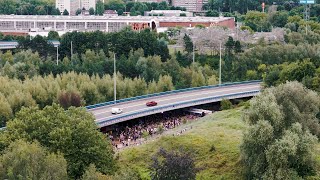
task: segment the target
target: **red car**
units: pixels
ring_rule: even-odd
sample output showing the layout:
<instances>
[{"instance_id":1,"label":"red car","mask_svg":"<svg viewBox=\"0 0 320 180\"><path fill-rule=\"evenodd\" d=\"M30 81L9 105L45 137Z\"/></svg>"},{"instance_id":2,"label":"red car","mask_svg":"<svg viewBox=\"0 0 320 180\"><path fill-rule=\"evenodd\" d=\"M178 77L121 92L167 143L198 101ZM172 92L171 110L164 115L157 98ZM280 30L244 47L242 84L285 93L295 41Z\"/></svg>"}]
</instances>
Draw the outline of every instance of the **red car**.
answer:
<instances>
[{"instance_id":1,"label":"red car","mask_svg":"<svg viewBox=\"0 0 320 180\"><path fill-rule=\"evenodd\" d=\"M153 101L149 101L151 102L147 102L146 105L147 106L156 106L157 104L157 102Z\"/></svg>"}]
</instances>

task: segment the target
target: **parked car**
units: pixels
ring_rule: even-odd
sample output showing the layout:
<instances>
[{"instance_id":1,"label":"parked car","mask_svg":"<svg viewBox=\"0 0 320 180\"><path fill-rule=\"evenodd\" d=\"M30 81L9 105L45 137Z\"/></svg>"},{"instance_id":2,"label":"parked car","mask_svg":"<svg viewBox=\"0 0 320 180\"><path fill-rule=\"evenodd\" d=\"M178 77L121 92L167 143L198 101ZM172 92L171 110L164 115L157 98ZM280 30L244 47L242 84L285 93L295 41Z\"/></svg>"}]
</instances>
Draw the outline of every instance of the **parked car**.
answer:
<instances>
[{"instance_id":1,"label":"parked car","mask_svg":"<svg viewBox=\"0 0 320 180\"><path fill-rule=\"evenodd\" d=\"M146 105L147 106L156 106L157 104L157 102L153 101L149 101L151 102L147 102Z\"/></svg>"},{"instance_id":2,"label":"parked car","mask_svg":"<svg viewBox=\"0 0 320 180\"><path fill-rule=\"evenodd\" d=\"M119 114L123 112L124 111L120 108L112 108L111 113L114 114Z\"/></svg>"}]
</instances>

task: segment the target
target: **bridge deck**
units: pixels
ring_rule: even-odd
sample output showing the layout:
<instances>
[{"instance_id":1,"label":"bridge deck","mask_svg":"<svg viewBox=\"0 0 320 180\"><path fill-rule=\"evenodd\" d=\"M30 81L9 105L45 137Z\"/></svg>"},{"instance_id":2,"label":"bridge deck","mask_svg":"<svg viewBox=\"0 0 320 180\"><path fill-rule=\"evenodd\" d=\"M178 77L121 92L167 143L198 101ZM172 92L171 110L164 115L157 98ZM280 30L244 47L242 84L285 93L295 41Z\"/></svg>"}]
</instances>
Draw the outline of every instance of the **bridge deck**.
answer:
<instances>
[{"instance_id":1,"label":"bridge deck","mask_svg":"<svg viewBox=\"0 0 320 180\"><path fill-rule=\"evenodd\" d=\"M142 99L130 101L122 103L114 104L87 110L95 116L97 123L118 117L121 117L125 115L140 112L147 110L169 105L173 105L181 102L185 102L192 101L205 98L222 96L223 95L239 93L245 92L256 91L260 91L260 82L256 82L252 83L246 84L241 84L226 86L219 87L206 89L196 90L164 95ZM111 114L111 109L114 107L122 108L124 113L115 115ZM154 107L147 107L145 103L149 101L155 101L159 104Z\"/></svg>"}]
</instances>

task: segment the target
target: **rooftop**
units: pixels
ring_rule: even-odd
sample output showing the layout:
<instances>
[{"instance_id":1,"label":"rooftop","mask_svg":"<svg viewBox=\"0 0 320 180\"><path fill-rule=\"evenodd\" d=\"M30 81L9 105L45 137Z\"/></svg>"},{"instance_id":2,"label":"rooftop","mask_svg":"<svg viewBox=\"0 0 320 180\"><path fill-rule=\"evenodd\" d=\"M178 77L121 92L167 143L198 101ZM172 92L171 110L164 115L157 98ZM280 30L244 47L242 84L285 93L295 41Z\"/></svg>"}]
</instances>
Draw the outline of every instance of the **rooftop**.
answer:
<instances>
[{"instance_id":1,"label":"rooftop","mask_svg":"<svg viewBox=\"0 0 320 180\"><path fill-rule=\"evenodd\" d=\"M216 22L223 21L229 19L235 19L232 17L204 17L200 16L192 17L176 17L154 16L93 16L95 15L87 16L64 16L32 15L0 15L0 21L7 20L22 20L26 21L39 20L44 20L42 21L49 20L141 20L152 21L150 20L165 22Z\"/></svg>"}]
</instances>

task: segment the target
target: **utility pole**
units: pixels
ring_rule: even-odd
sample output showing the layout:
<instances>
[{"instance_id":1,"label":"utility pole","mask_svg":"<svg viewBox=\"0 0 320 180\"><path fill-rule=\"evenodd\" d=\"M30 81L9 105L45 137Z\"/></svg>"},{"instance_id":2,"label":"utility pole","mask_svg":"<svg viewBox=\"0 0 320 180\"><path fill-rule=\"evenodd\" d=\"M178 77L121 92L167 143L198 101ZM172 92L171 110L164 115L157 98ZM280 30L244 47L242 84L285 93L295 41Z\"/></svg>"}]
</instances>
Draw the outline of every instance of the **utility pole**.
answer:
<instances>
[{"instance_id":1,"label":"utility pole","mask_svg":"<svg viewBox=\"0 0 320 180\"><path fill-rule=\"evenodd\" d=\"M73 43L72 45L73 42L71 40L71 57L72 59L73 51Z\"/></svg>"},{"instance_id":2,"label":"utility pole","mask_svg":"<svg viewBox=\"0 0 320 180\"><path fill-rule=\"evenodd\" d=\"M220 54L219 67L219 87L221 84L221 67L222 55L222 51L221 53L222 47L221 48L222 45L220 40Z\"/></svg>"},{"instance_id":3,"label":"utility pole","mask_svg":"<svg viewBox=\"0 0 320 180\"><path fill-rule=\"evenodd\" d=\"M56 62L58 67L58 59L59 53L58 48L59 46L57 44L57 57Z\"/></svg>"},{"instance_id":4,"label":"utility pole","mask_svg":"<svg viewBox=\"0 0 320 180\"><path fill-rule=\"evenodd\" d=\"M114 52L114 72L113 77L114 75L114 104L116 104L116 59L115 58L116 54Z\"/></svg>"}]
</instances>

